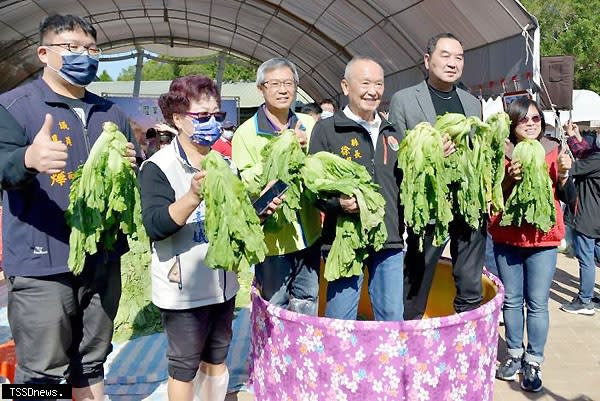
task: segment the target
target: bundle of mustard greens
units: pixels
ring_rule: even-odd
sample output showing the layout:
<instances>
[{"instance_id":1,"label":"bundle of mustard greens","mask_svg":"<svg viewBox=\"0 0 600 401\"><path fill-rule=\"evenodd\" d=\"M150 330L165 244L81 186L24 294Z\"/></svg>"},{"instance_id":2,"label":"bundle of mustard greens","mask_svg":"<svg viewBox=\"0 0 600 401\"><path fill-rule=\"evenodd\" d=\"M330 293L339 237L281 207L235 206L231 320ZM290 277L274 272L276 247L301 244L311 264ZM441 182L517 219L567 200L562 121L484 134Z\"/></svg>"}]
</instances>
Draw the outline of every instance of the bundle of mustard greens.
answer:
<instances>
[{"instance_id":1,"label":"bundle of mustard greens","mask_svg":"<svg viewBox=\"0 0 600 401\"><path fill-rule=\"evenodd\" d=\"M71 184L69 196L70 202L65 214L67 223L71 228L69 242L70 248L68 265L73 274L79 274L83 269L86 255L92 255L98 252L98 244L102 244L105 250L111 250L116 241L119 231L134 239L146 238L141 219L141 201L135 173L124 156L127 150L127 139L118 129L117 125L111 122L104 122L103 131L93 146L86 162L76 170Z\"/></svg>"},{"instance_id":2,"label":"bundle of mustard greens","mask_svg":"<svg viewBox=\"0 0 600 401\"><path fill-rule=\"evenodd\" d=\"M531 224L543 232L548 232L556 222L556 215L552 185L545 160L545 150L539 141L526 139L516 145L513 152L513 160L521 163L521 180L516 182L509 197L506 202L505 210L501 221L501 225L521 226L525 222Z\"/></svg>"},{"instance_id":3,"label":"bundle of mustard greens","mask_svg":"<svg viewBox=\"0 0 600 401\"><path fill-rule=\"evenodd\" d=\"M437 246L441 246L448 235L448 224L452 219L451 205L448 196L448 188L449 178L446 172L441 133L426 122L415 125L412 130L408 130L400 146L398 157L399 166L403 172L403 176L400 188L400 197L404 205L404 215L407 225L422 239L427 225L431 220L435 220L435 225L433 243ZM419 248L422 249L422 241L419 241Z\"/></svg>"},{"instance_id":4,"label":"bundle of mustard greens","mask_svg":"<svg viewBox=\"0 0 600 401\"><path fill-rule=\"evenodd\" d=\"M264 236L259 219L249 199L246 191L240 179L234 174L229 165L218 152L212 151L201 160L201 169L207 172L200 189L205 203L205 231L209 244L205 264L210 267L238 272L264 260L267 250L264 240Z\"/></svg>"},{"instance_id":5,"label":"bundle of mustard greens","mask_svg":"<svg viewBox=\"0 0 600 401\"><path fill-rule=\"evenodd\" d=\"M276 230L282 226L296 220L296 212L301 206L301 198L309 195L304 193L304 189L302 177L300 171L304 164L304 160L306 156L300 145L294 130L288 129L283 131L266 145L261 152L263 160L263 172L261 182L263 188L272 181L279 179L286 183L288 186L283 204L277 209L275 213L266 220L264 226L266 231L271 231Z\"/></svg>"},{"instance_id":6,"label":"bundle of mustard greens","mask_svg":"<svg viewBox=\"0 0 600 401\"><path fill-rule=\"evenodd\" d=\"M370 175L364 167L355 162L346 160L328 152L320 152L306 157L302 174L306 187L318 196L325 199L332 195L336 196L342 194L356 198L359 208L359 214L340 213L337 218L335 238L326 262L324 276L328 281L361 274L365 260L368 256L368 247L378 250L382 248L387 238L387 233L384 221L385 207L385 200L378 191L379 186L373 183Z\"/></svg>"},{"instance_id":7,"label":"bundle of mustard greens","mask_svg":"<svg viewBox=\"0 0 600 401\"><path fill-rule=\"evenodd\" d=\"M456 198L450 201L457 207L457 211L474 230L480 226L482 217L490 203L497 210L503 210L501 191L504 168L503 164L504 146L504 140L508 137L509 129L508 117L505 112L491 117L485 123L475 116L467 117L457 113L449 113L438 117L434 126L442 135L449 134L457 150L446 159L447 176L454 189L450 195Z\"/></svg>"}]
</instances>

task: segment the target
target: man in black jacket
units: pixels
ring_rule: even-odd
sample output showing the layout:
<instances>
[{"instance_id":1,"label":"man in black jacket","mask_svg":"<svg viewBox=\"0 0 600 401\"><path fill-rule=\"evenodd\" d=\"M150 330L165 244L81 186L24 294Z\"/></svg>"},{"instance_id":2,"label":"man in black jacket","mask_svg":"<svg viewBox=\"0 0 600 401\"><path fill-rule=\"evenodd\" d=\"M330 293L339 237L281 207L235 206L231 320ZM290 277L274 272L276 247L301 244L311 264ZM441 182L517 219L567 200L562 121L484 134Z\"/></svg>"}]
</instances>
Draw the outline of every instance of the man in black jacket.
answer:
<instances>
[{"instance_id":1,"label":"man in black jacket","mask_svg":"<svg viewBox=\"0 0 600 401\"><path fill-rule=\"evenodd\" d=\"M401 176L397 161L400 138L394 127L377 113L384 89L384 75L382 67L371 58L356 57L348 63L341 86L350 103L344 109L335 113L333 117L320 121L313 130L308 153L327 151L365 166L385 199L385 221L388 237L383 249L378 251L370 250L366 265L369 273L369 292L376 320L398 321L403 320L403 234L404 230L403 213L399 198L399 188ZM328 283L326 317L350 320L356 319L359 299L363 279L362 275L342 278ZM337 216L342 213L359 213L357 200L342 195L323 202L325 217L322 236L325 251L334 240Z\"/></svg>"}]
</instances>

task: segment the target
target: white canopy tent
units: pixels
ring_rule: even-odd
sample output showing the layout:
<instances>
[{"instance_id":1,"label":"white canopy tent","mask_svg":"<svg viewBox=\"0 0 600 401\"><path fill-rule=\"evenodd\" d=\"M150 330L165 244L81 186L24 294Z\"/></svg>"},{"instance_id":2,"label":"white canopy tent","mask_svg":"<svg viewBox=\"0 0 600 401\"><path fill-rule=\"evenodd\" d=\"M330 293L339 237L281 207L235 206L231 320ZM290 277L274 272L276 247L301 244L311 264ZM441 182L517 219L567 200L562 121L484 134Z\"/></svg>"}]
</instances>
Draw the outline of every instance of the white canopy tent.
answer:
<instances>
[{"instance_id":1,"label":"white canopy tent","mask_svg":"<svg viewBox=\"0 0 600 401\"><path fill-rule=\"evenodd\" d=\"M293 60L299 68L301 86L314 100L328 97L340 99L340 81L346 63L355 55L369 56L381 62L386 75L386 100L398 89L415 83L423 78L422 56L428 38L440 32L451 32L461 38L466 52L466 65L462 81L474 94L486 96L516 87L523 89L530 87L539 70L539 45L536 20L515 0L180 0L130 0L110 1L84 0L20 0L0 2L0 91L11 89L38 73L42 69L35 53L38 42L38 24L47 15L53 13L72 13L89 19L98 30L98 45L109 53L147 47L173 56L194 54L193 47L217 50L259 63L271 57L282 56Z\"/></svg>"}]
</instances>

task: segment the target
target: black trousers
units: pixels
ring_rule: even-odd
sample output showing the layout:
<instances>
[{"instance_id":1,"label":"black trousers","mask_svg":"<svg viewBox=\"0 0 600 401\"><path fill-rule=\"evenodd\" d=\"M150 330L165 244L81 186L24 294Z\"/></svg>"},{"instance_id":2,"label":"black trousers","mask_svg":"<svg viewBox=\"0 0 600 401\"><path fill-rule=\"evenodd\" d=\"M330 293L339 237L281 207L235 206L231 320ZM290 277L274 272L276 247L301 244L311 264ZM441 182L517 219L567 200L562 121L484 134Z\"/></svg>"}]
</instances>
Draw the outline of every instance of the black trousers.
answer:
<instances>
[{"instance_id":1,"label":"black trousers","mask_svg":"<svg viewBox=\"0 0 600 401\"><path fill-rule=\"evenodd\" d=\"M458 313L474 309L478 307L482 299L482 281L481 277L485 258L485 249L487 230L487 218L482 219L482 224L477 230L473 230L459 215L449 224L450 244L450 250L452 259L453 275L457 292L454 301L454 309ZM436 267L446 244L439 247L432 245L434 225L427 225L423 244L423 251L418 250L418 238L409 227L407 242L408 249L405 259L404 282L404 320L420 319L424 314Z\"/></svg>"}]
</instances>

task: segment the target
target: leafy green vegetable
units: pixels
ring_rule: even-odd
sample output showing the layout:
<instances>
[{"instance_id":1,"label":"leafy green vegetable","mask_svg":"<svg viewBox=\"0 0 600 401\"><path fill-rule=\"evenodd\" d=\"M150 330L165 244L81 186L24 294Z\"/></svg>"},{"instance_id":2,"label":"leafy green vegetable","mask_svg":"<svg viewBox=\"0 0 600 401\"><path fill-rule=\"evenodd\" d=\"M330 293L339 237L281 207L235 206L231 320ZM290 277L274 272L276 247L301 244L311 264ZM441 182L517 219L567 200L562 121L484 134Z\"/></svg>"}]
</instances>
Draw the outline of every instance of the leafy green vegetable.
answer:
<instances>
[{"instance_id":1,"label":"leafy green vegetable","mask_svg":"<svg viewBox=\"0 0 600 401\"><path fill-rule=\"evenodd\" d=\"M336 224L336 235L326 262L324 277L329 281L344 277L350 277L361 273L364 265L365 260L368 256L367 249L371 248L377 251L382 248L387 238L387 233L384 221L385 207L385 200L378 191L379 186L373 183L370 175L364 167L355 162L346 160L329 152L320 152L306 157L304 167L301 172L306 186L309 190L321 197L326 198L332 195L343 194L356 197L360 212L356 214L339 213Z\"/></svg>"},{"instance_id":2,"label":"leafy green vegetable","mask_svg":"<svg viewBox=\"0 0 600 401\"><path fill-rule=\"evenodd\" d=\"M507 113L502 112L489 116L486 122L490 128L487 134L487 153L492 170L490 175L485 174L484 178L489 177L491 180L486 187L490 193L489 197L493 207L496 211L500 211L504 209L504 200L502 188L502 184L505 174L504 162L505 156L504 148L506 139L508 138L510 130L510 119Z\"/></svg>"},{"instance_id":3,"label":"leafy green vegetable","mask_svg":"<svg viewBox=\"0 0 600 401\"><path fill-rule=\"evenodd\" d=\"M448 132L457 150L446 159L446 165L451 188L452 204L457 207L457 211L473 229L477 229L481 224L481 219L490 204L497 210L503 210L503 199L501 195L501 184L503 176L503 162L504 140L508 135L508 115L502 113L490 119L490 124L482 122L479 118L472 116L468 118L461 114L455 113L449 113L438 117L434 127L443 134Z\"/></svg>"},{"instance_id":4,"label":"leafy green vegetable","mask_svg":"<svg viewBox=\"0 0 600 401\"><path fill-rule=\"evenodd\" d=\"M218 152L212 151L201 160L201 168L207 172L200 189L205 202L205 230L209 243L205 264L210 267L233 271L249 268L249 265L258 263L264 260L267 248L264 242L264 236L259 219L249 199L246 191L241 181L231 170L229 165Z\"/></svg>"},{"instance_id":5,"label":"leafy green vegetable","mask_svg":"<svg viewBox=\"0 0 600 401\"><path fill-rule=\"evenodd\" d=\"M516 145L513 152L513 160L520 162L522 179L515 184L507 201L500 225L507 225L520 226L525 221L544 232L548 232L556 222L556 215L552 185L545 159L545 151L542 145L536 140L524 139Z\"/></svg>"},{"instance_id":6,"label":"leafy green vegetable","mask_svg":"<svg viewBox=\"0 0 600 401\"><path fill-rule=\"evenodd\" d=\"M398 157L399 166L403 172L403 177L400 188L400 198L404 206L404 216L407 223L417 235L422 238L426 226L431 220L435 220L435 226L433 242L436 246L440 246L448 235L448 224L452 219L451 205L448 198L448 183L449 178L446 172L441 133L426 122L415 126L412 130L408 130L400 146ZM422 249L422 240L418 246Z\"/></svg>"},{"instance_id":7,"label":"leafy green vegetable","mask_svg":"<svg viewBox=\"0 0 600 401\"><path fill-rule=\"evenodd\" d=\"M124 157L127 147L127 139L118 129L117 125L111 122L104 122L103 131L93 146L86 162L78 168L74 175L69 194L70 203L65 215L67 223L72 229L69 240L70 248L68 263L69 267L74 274L78 274L83 270L86 254L93 255L98 251L97 244L101 244L107 250L111 249L116 241L119 230L131 238L146 238L141 219L141 204L139 190L135 174L129 163Z\"/></svg>"},{"instance_id":8,"label":"leafy green vegetable","mask_svg":"<svg viewBox=\"0 0 600 401\"><path fill-rule=\"evenodd\" d=\"M300 171L304 164L304 160L306 156L299 143L294 130L288 129L281 132L281 134L273 139L265 146L261 152L263 159L263 173L261 182L263 188L273 180L280 179L289 186L283 203L272 216L267 219L264 227L266 231L277 231L282 225L296 221L296 211L300 209L301 201L301 196L310 196L304 193L304 188L303 181Z\"/></svg>"},{"instance_id":9,"label":"leafy green vegetable","mask_svg":"<svg viewBox=\"0 0 600 401\"><path fill-rule=\"evenodd\" d=\"M130 251L121 257L121 273L122 291L118 311L115 318L113 340L118 341L124 341L129 339L162 331L162 327L159 309L151 301L151 276L150 272L151 254L149 246L149 240L130 240Z\"/></svg>"}]
</instances>

